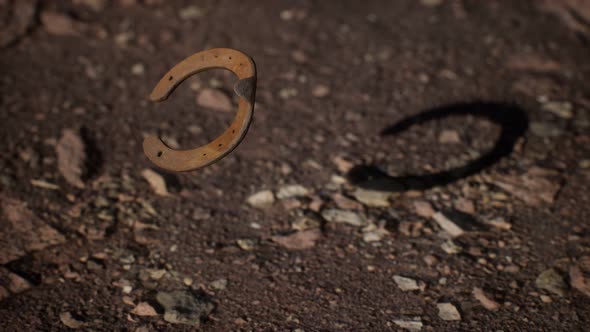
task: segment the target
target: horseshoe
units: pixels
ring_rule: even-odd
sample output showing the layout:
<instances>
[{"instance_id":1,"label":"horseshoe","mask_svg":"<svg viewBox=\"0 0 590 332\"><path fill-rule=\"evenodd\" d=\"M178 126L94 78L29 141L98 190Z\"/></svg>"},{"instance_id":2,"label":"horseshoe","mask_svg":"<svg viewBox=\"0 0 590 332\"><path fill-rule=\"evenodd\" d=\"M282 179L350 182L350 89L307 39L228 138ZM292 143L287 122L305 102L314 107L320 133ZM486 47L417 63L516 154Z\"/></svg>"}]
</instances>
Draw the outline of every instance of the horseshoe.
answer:
<instances>
[{"instance_id":1,"label":"horseshoe","mask_svg":"<svg viewBox=\"0 0 590 332\"><path fill-rule=\"evenodd\" d=\"M256 81L256 70L254 61L247 55L237 50L226 48L217 48L196 53L180 62L166 73L156 85L150 95L150 101L159 102L166 100L179 84L189 77L200 72L210 69L225 69L234 73L239 79L234 86L234 92L239 96L238 111L231 125L219 136L209 143L197 148L185 150L177 150L169 147L157 136L146 137L143 142L144 152L148 159L162 169L180 172L193 170L204 167L218 161L235 149L245 136L253 116Z\"/></svg>"}]
</instances>

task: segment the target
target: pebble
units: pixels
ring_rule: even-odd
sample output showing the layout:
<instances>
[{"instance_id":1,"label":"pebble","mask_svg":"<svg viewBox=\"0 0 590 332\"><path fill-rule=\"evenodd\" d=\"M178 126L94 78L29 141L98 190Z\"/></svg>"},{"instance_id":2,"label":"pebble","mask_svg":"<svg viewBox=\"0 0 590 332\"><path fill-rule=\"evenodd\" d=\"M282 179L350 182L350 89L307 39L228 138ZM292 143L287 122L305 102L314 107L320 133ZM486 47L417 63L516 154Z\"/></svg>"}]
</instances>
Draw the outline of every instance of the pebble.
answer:
<instances>
[{"instance_id":1,"label":"pebble","mask_svg":"<svg viewBox=\"0 0 590 332\"><path fill-rule=\"evenodd\" d=\"M394 275L393 278L398 287L404 292L411 291L419 290L420 288L417 282L413 279L397 275Z\"/></svg>"},{"instance_id":2,"label":"pebble","mask_svg":"<svg viewBox=\"0 0 590 332\"><path fill-rule=\"evenodd\" d=\"M213 289L218 290L225 290L228 284L228 280L226 279L219 279L210 283L210 285Z\"/></svg>"},{"instance_id":3,"label":"pebble","mask_svg":"<svg viewBox=\"0 0 590 332\"><path fill-rule=\"evenodd\" d=\"M59 316L62 323L66 326L72 329L78 329L84 326L85 324L84 322L79 320L73 316L70 312L61 312Z\"/></svg>"},{"instance_id":4,"label":"pebble","mask_svg":"<svg viewBox=\"0 0 590 332\"><path fill-rule=\"evenodd\" d=\"M386 192L372 190L368 190L359 188L354 191L352 195L360 202L367 206L372 207L389 207L390 205L389 199L391 195L390 193Z\"/></svg>"},{"instance_id":5,"label":"pebble","mask_svg":"<svg viewBox=\"0 0 590 332\"><path fill-rule=\"evenodd\" d=\"M488 310L493 311L497 310L500 306L501 305L497 302L489 298L484 292L481 288L475 287L472 293L475 299L477 299L482 305L482 306Z\"/></svg>"},{"instance_id":6,"label":"pebble","mask_svg":"<svg viewBox=\"0 0 590 332\"><path fill-rule=\"evenodd\" d=\"M186 20L191 20L200 18L204 16L205 15L205 11L201 7L195 6L189 6L184 8L183 8L179 11L179 15L181 19Z\"/></svg>"},{"instance_id":7,"label":"pebble","mask_svg":"<svg viewBox=\"0 0 590 332\"><path fill-rule=\"evenodd\" d=\"M361 210L363 209L363 205L358 202L348 198L341 194L337 193L331 197L334 202L338 208L348 210Z\"/></svg>"},{"instance_id":8,"label":"pebble","mask_svg":"<svg viewBox=\"0 0 590 332\"><path fill-rule=\"evenodd\" d=\"M195 327L199 327L201 322L208 317L208 316L215 307L213 303L202 295L194 293L190 291L175 291L171 292L158 292L156 296L156 300L164 308L164 320L174 324L183 324Z\"/></svg>"},{"instance_id":9,"label":"pebble","mask_svg":"<svg viewBox=\"0 0 590 332\"><path fill-rule=\"evenodd\" d=\"M309 190L306 188L300 185L288 185L280 188L277 193L277 198L282 199L287 199L297 197L301 197L305 196L309 194Z\"/></svg>"},{"instance_id":10,"label":"pebble","mask_svg":"<svg viewBox=\"0 0 590 332\"><path fill-rule=\"evenodd\" d=\"M249 251L254 249L255 245L255 241L250 239L238 239L236 242L236 243L242 250Z\"/></svg>"},{"instance_id":11,"label":"pebble","mask_svg":"<svg viewBox=\"0 0 590 332\"><path fill-rule=\"evenodd\" d=\"M464 232L458 225L457 225L441 213L437 211L432 217L442 229L453 237L457 237L465 233Z\"/></svg>"},{"instance_id":12,"label":"pebble","mask_svg":"<svg viewBox=\"0 0 590 332\"><path fill-rule=\"evenodd\" d=\"M357 213L350 211L341 210L337 209L327 209L322 212L322 217L330 222L345 223L354 226L362 226L366 224L366 220L364 217Z\"/></svg>"},{"instance_id":13,"label":"pebble","mask_svg":"<svg viewBox=\"0 0 590 332\"><path fill-rule=\"evenodd\" d=\"M264 190L256 193L252 195L247 198L247 203L251 206L255 208L262 209L268 208L268 207L272 206L275 201L274 193L270 190Z\"/></svg>"},{"instance_id":14,"label":"pebble","mask_svg":"<svg viewBox=\"0 0 590 332\"><path fill-rule=\"evenodd\" d=\"M418 201L414 201L414 207L417 215L418 215L425 218L431 218L435 213L434 209L430 203L425 201L420 200Z\"/></svg>"},{"instance_id":15,"label":"pebble","mask_svg":"<svg viewBox=\"0 0 590 332\"><path fill-rule=\"evenodd\" d=\"M330 93L331 91L329 87L325 85L320 84L313 87L312 91L312 95L317 98L322 98L327 97Z\"/></svg>"},{"instance_id":16,"label":"pebble","mask_svg":"<svg viewBox=\"0 0 590 332\"><path fill-rule=\"evenodd\" d=\"M568 288L568 287L564 280L563 276L558 273L555 269L551 268L542 272L536 279L535 283L538 288L544 289L559 296L564 296Z\"/></svg>"},{"instance_id":17,"label":"pebble","mask_svg":"<svg viewBox=\"0 0 590 332\"><path fill-rule=\"evenodd\" d=\"M550 101L543 104L542 107L543 110L548 111L562 118L567 119L571 119L573 116L573 106L570 102L564 101L566 102Z\"/></svg>"},{"instance_id":18,"label":"pebble","mask_svg":"<svg viewBox=\"0 0 590 332\"><path fill-rule=\"evenodd\" d=\"M383 227L379 227L375 224L371 223L363 229L363 241L368 243L381 241L385 235L389 234L389 232Z\"/></svg>"},{"instance_id":19,"label":"pebble","mask_svg":"<svg viewBox=\"0 0 590 332\"><path fill-rule=\"evenodd\" d=\"M282 99L288 99L294 97L295 97L299 94L298 93L297 89L293 88L284 88L279 90L279 97Z\"/></svg>"},{"instance_id":20,"label":"pebble","mask_svg":"<svg viewBox=\"0 0 590 332\"><path fill-rule=\"evenodd\" d=\"M409 331L415 332L417 331L421 331L423 324L421 320L419 319L415 319L413 320L394 320L393 322L398 326Z\"/></svg>"},{"instance_id":21,"label":"pebble","mask_svg":"<svg viewBox=\"0 0 590 332\"><path fill-rule=\"evenodd\" d=\"M453 304L449 303L439 303L438 302L437 307L439 311L439 314L438 314L440 318L446 321L456 321L461 320L461 316L457 309Z\"/></svg>"},{"instance_id":22,"label":"pebble","mask_svg":"<svg viewBox=\"0 0 590 332\"><path fill-rule=\"evenodd\" d=\"M145 72L145 68L143 64L141 63L135 63L131 68L131 72L133 75L142 76Z\"/></svg>"},{"instance_id":23,"label":"pebble","mask_svg":"<svg viewBox=\"0 0 590 332\"><path fill-rule=\"evenodd\" d=\"M144 169L141 174L156 194L162 196L169 196L166 183L164 179L161 175L154 171L150 169Z\"/></svg>"},{"instance_id":24,"label":"pebble","mask_svg":"<svg viewBox=\"0 0 590 332\"><path fill-rule=\"evenodd\" d=\"M448 254L456 254L461 252L462 251L462 247L461 247L451 240L447 240L441 245L441 249L447 253Z\"/></svg>"},{"instance_id":25,"label":"pebble","mask_svg":"<svg viewBox=\"0 0 590 332\"><path fill-rule=\"evenodd\" d=\"M460 136L459 135L457 131L453 130L443 130L440 134L438 139L440 143L445 144L456 144L461 142Z\"/></svg>"},{"instance_id":26,"label":"pebble","mask_svg":"<svg viewBox=\"0 0 590 332\"><path fill-rule=\"evenodd\" d=\"M146 302L141 302L137 304L137 306L130 312L138 316L156 316L158 315L154 308L148 303Z\"/></svg>"},{"instance_id":27,"label":"pebble","mask_svg":"<svg viewBox=\"0 0 590 332\"><path fill-rule=\"evenodd\" d=\"M45 11L46 12L41 13L40 18L42 24L46 31L52 34L60 36L75 36L79 34L78 29L79 22L77 22L69 16L61 13Z\"/></svg>"}]
</instances>

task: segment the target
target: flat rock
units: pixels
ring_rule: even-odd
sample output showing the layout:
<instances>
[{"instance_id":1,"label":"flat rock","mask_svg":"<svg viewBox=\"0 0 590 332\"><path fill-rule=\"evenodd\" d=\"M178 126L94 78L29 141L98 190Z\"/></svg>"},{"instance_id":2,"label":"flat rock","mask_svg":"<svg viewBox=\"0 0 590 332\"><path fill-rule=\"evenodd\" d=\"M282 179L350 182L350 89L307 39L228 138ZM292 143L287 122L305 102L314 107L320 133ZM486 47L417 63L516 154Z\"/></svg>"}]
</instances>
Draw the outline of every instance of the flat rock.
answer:
<instances>
[{"instance_id":1,"label":"flat rock","mask_svg":"<svg viewBox=\"0 0 590 332\"><path fill-rule=\"evenodd\" d=\"M272 206L275 201L274 193L270 190L263 190L249 196L246 201L250 206L261 209L264 209L269 207Z\"/></svg>"},{"instance_id":2,"label":"flat rock","mask_svg":"<svg viewBox=\"0 0 590 332\"><path fill-rule=\"evenodd\" d=\"M438 314L440 318L446 321L456 321L461 320L461 316L457 309L453 304L449 303L439 303L438 302L437 307L439 311L439 314Z\"/></svg>"},{"instance_id":3,"label":"flat rock","mask_svg":"<svg viewBox=\"0 0 590 332\"><path fill-rule=\"evenodd\" d=\"M352 195L360 202L367 206L372 207L389 207L390 205L389 199L391 195L390 193L386 192L372 190L368 190L359 188L354 191Z\"/></svg>"},{"instance_id":4,"label":"flat rock","mask_svg":"<svg viewBox=\"0 0 590 332\"><path fill-rule=\"evenodd\" d=\"M156 300L164 308L164 320L171 323L189 325L195 327L199 327L202 321L206 319L215 307L213 303L202 295L196 294L189 291L174 291L172 292L159 292L156 296Z\"/></svg>"},{"instance_id":5,"label":"flat rock","mask_svg":"<svg viewBox=\"0 0 590 332\"><path fill-rule=\"evenodd\" d=\"M345 223L354 226L362 226L366 224L366 219L361 215L355 212L351 211L342 210L336 209L327 209L322 212L322 217L329 222Z\"/></svg>"},{"instance_id":6,"label":"flat rock","mask_svg":"<svg viewBox=\"0 0 590 332\"><path fill-rule=\"evenodd\" d=\"M536 279L535 283L538 288L544 289L550 292L560 296L564 296L568 288L567 284L566 284L562 275L558 273L555 269L551 268L542 272Z\"/></svg>"},{"instance_id":7,"label":"flat rock","mask_svg":"<svg viewBox=\"0 0 590 332\"><path fill-rule=\"evenodd\" d=\"M394 275L393 278L399 288L403 291L410 291L419 290L420 288L415 280L410 278L404 277L398 275Z\"/></svg>"},{"instance_id":8,"label":"flat rock","mask_svg":"<svg viewBox=\"0 0 590 332\"><path fill-rule=\"evenodd\" d=\"M401 319L400 320L396 320L392 321L398 326L406 330L414 332L421 331L423 324L421 320L419 319L409 320Z\"/></svg>"},{"instance_id":9,"label":"flat rock","mask_svg":"<svg viewBox=\"0 0 590 332\"><path fill-rule=\"evenodd\" d=\"M65 242L64 236L43 221L27 208L26 203L13 199L7 197L0 194L0 228L3 230L0 233L0 264L5 264L11 261L19 258L30 252L44 249L49 246L59 244Z\"/></svg>"},{"instance_id":10,"label":"flat rock","mask_svg":"<svg viewBox=\"0 0 590 332\"><path fill-rule=\"evenodd\" d=\"M302 231L296 232L288 235L282 236L272 236L272 241L290 250L303 250L313 248L321 237L321 231L318 229L310 229Z\"/></svg>"},{"instance_id":11,"label":"flat rock","mask_svg":"<svg viewBox=\"0 0 590 332\"><path fill-rule=\"evenodd\" d=\"M442 229L453 237L457 237L465 233L464 232L457 224L456 224L441 213L437 211L432 217L436 222Z\"/></svg>"},{"instance_id":12,"label":"flat rock","mask_svg":"<svg viewBox=\"0 0 590 332\"><path fill-rule=\"evenodd\" d=\"M281 199L285 199L305 196L309 194L309 190L303 186L299 185L295 184L297 185L290 185L284 186L280 188L279 189L277 193L277 198Z\"/></svg>"},{"instance_id":13,"label":"flat rock","mask_svg":"<svg viewBox=\"0 0 590 332\"><path fill-rule=\"evenodd\" d=\"M84 165L86 160L85 147L83 140L75 130L69 129L64 129L62 135L55 148L58 162L58 169L68 183L78 188L84 188L84 183L81 178L84 170Z\"/></svg>"}]
</instances>

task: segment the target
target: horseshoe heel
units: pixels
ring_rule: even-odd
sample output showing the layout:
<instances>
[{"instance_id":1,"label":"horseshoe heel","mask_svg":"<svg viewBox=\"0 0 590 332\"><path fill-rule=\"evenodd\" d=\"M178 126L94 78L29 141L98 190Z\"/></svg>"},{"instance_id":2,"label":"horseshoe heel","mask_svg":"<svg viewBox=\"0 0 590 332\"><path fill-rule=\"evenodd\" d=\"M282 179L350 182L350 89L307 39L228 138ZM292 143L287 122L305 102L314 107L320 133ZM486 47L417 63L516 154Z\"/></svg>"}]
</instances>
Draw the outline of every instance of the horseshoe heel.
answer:
<instances>
[{"instance_id":1,"label":"horseshoe heel","mask_svg":"<svg viewBox=\"0 0 590 332\"><path fill-rule=\"evenodd\" d=\"M166 146L160 138L156 136L146 137L143 142L143 149L148 159L159 167L167 170L180 172L194 170L211 164L221 159L237 147L246 134L253 116L256 81L256 70L254 61L247 55L237 50L225 48L217 48L196 53L180 62L166 73L154 88L150 95L150 101L159 102L166 100L178 85L190 76L209 69L226 69L234 73L239 79L234 86L234 92L239 96L238 111L232 123L222 134L206 145L197 148L185 150L176 150Z\"/></svg>"}]
</instances>

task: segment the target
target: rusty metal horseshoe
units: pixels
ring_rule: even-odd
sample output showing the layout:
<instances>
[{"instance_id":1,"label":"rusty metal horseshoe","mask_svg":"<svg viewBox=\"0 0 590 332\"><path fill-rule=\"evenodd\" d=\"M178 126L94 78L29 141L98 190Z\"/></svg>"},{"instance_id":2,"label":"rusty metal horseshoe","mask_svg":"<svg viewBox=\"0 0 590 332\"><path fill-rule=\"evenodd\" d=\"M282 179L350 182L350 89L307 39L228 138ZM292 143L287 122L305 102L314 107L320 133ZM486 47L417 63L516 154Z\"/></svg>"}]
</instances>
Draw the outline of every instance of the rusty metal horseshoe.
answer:
<instances>
[{"instance_id":1,"label":"rusty metal horseshoe","mask_svg":"<svg viewBox=\"0 0 590 332\"><path fill-rule=\"evenodd\" d=\"M143 149L148 159L162 169L179 172L194 170L211 164L221 159L237 147L246 134L253 116L256 82L256 70L254 61L247 55L237 50L226 48L217 48L196 53L180 62L166 73L154 88L150 95L150 101L159 102L166 100L178 85L190 76L209 69L225 69L234 73L239 79L234 86L235 93L239 96L238 111L232 123L222 134L206 145L197 148L185 150L176 150L169 147L157 136L146 137L143 142Z\"/></svg>"}]
</instances>

